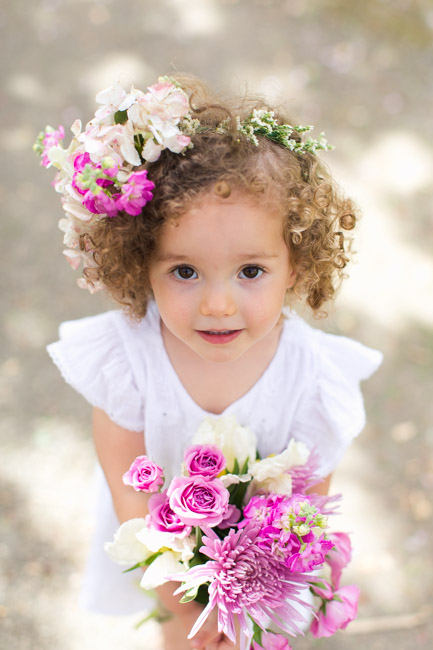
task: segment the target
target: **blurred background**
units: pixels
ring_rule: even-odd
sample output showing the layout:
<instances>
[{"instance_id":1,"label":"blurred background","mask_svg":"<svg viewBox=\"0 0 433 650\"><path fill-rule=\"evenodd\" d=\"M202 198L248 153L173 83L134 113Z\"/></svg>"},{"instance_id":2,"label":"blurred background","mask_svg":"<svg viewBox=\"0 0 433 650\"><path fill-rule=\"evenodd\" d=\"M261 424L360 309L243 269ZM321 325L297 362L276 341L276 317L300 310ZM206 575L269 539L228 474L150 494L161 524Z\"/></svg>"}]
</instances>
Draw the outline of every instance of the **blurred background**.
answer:
<instances>
[{"instance_id":1,"label":"blurred background","mask_svg":"<svg viewBox=\"0 0 433 650\"><path fill-rule=\"evenodd\" d=\"M365 385L368 424L335 474L333 489L344 493L343 513L334 526L353 532L354 558L345 579L360 584L362 591L358 620L331 640L294 640L294 648L391 650L433 647L432 603L433 563L433 191L432 97L433 79L433 6L430 0L176 0L3 0L0 9L1 48L0 145L3 161L0 182L1 211L0 466L0 647L12 650L160 649L159 626L150 622L136 632L132 627L140 616L114 619L84 613L76 603L92 525L89 506L94 457L90 435L90 407L63 382L44 349L55 338L60 321L97 313L110 307L103 297L80 290L62 254L59 199L50 186L52 173L40 168L30 146L45 124L70 126L77 116L85 122L94 114L96 92L116 81L143 88L161 75L177 70L197 74L217 89L255 90L274 98L284 97L299 122L316 124L337 148L324 156L339 182L357 201L364 214L356 239L357 258L334 309L320 327L355 338L385 353L385 361L379 372Z\"/></svg>"}]
</instances>

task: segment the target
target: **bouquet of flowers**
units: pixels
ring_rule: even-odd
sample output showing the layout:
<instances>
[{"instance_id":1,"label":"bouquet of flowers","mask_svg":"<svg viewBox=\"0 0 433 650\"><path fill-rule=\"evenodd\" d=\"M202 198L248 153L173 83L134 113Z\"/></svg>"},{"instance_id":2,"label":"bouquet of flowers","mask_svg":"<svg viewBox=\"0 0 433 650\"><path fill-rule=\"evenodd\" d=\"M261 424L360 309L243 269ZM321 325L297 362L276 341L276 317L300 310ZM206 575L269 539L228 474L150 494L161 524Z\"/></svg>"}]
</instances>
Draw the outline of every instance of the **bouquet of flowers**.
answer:
<instances>
[{"instance_id":1,"label":"bouquet of flowers","mask_svg":"<svg viewBox=\"0 0 433 650\"><path fill-rule=\"evenodd\" d=\"M309 491L321 481L317 475L318 457L303 444L292 440L282 453L262 459L258 457L255 434L248 428L240 426L232 415L215 419L207 418L199 427L184 455L184 462L179 475L174 477L165 490L163 469L146 456L137 457L123 478L124 483L139 491L150 493L149 514L144 518L132 519L121 525L112 542L106 544L105 550L112 559L131 568L146 567L141 582L143 589L152 589L168 581L181 582L174 594L182 594L181 603L196 600L205 606L188 636L194 636L214 607L218 609L218 630L236 642L235 621L239 623L242 648L255 650L276 648L289 649L285 635L303 634L303 628L313 618L310 630L315 637L330 636L338 629L344 628L356 615L359 590L355 585L340 587L341 572L351 558L350 540L345 533L329 533L327 519L335 510L336 497L324 497ZM311 591L321 602L317 612L305 598ZM317 573L326 563L330 568L330 581L318 577Z\"/></svg>"}]
</instances>

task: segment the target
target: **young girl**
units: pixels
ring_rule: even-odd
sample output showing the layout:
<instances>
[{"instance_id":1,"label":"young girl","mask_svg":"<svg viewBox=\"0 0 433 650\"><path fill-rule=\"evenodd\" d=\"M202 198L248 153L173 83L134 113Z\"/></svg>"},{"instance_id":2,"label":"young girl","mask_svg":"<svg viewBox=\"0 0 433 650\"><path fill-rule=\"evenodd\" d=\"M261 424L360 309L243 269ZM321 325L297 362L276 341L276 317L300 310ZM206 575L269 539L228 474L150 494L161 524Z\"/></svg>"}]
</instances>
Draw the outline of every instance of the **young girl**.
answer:
<instances>
[{"instance_id":1,"label":"young girl","mask_svg":"<svg viewBox=\"0 0 433 650\"><path fill-rule=\"evenodd\" d=\"M64 130L48 130L38 144L44 165L54 164L59 170L55 188L62 193L66 217L60 222L68 249L65 254L75 268L84 261L82 287L105 288L123 308L61 325L60 340L47 348L66 380L94 406L93 426L96 449L102 469L97 529L86 578L86 605L106 614L144 611L149 599L103 553L103 542L111 540L119 522L146 515L147 497L122 484L122 476L136 456L146 453L164 469L167 481L178 471L185 448L204 417L232 414L256 433L261 457L281 451L292 437L318 450L321 460L322 494L328 491L330 477L348 445L364 426L365 416L359 382L373 374L382 355L348 339L327 334L306 324L294 311L295 302L304 300L318 316L325 302L333 298L348 259L348 244L343 232L353 228L356 220L351 200L342 197L315 152L328 147L322 135L315 141L283 114L269 111L260 100L220 102L195 78L162 79L144 93L115 86L97 95L101 107L82 133L80 123L73 124L74 139L66 152L59 145ZM192 641L185 639L202 606L196 603L180 604L172 594L177 585L170 583L159 589L159 598L173 617L164 626L165 650L184 650L193 647L222 650L235 647L218 632L215 618L210 618Z\"/></svg>"}]
</instances>

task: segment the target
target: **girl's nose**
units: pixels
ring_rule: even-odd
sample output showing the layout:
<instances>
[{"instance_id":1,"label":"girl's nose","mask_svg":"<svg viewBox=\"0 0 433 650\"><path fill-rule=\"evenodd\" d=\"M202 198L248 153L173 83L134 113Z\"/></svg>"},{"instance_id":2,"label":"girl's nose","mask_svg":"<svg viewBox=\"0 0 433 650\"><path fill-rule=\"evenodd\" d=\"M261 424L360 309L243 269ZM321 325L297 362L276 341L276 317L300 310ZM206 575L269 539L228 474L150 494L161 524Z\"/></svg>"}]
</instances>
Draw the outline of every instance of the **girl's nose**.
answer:
<instances>
[{"instance_id":1,"label":"girl's nose","mask_svg":"<svg viewBox=\"0 0 433 650\"><path fill-rule=\"evenodd\" d=\"M233 315L236 311L236 304L230 287L226 285L217 285L219 286L208 287L203 294L201 302L200 311L202 315L220 317Z\"/></svg>"}]
</instances>

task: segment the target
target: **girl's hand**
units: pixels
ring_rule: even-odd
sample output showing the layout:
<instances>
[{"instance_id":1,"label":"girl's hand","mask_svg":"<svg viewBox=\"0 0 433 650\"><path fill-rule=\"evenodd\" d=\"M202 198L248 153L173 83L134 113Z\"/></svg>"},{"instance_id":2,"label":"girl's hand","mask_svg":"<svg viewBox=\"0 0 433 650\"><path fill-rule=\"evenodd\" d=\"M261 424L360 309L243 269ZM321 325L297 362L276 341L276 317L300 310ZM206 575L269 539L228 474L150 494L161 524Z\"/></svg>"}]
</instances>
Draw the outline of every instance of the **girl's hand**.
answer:
<instances>
[{"instance_id":1,"label":"girl's hand","mask_svg":"<svg viewBox=\"0 0 433 650\"><path fill-rule=\"evenodd\" d=\"M239 626L235 623L237 641L235 645L222 633L218 632L217 617L217 610L214 609L196 635L190 640L191 646L194 650L240 650L240 633Z\"/></svg>"}]
</instances>

